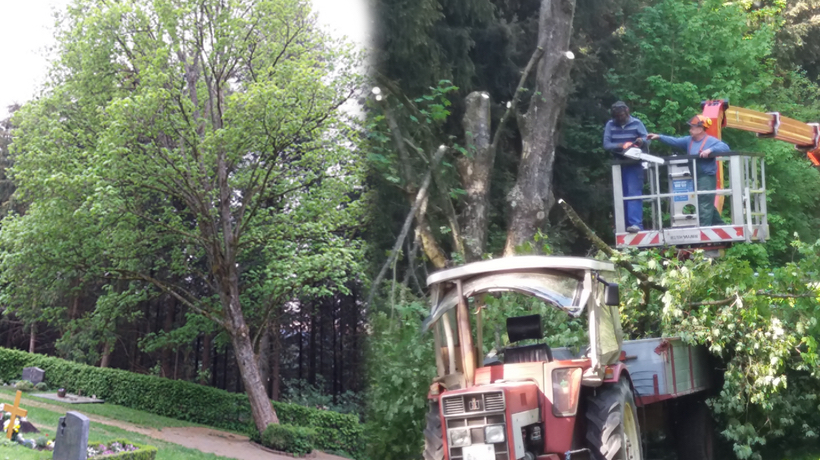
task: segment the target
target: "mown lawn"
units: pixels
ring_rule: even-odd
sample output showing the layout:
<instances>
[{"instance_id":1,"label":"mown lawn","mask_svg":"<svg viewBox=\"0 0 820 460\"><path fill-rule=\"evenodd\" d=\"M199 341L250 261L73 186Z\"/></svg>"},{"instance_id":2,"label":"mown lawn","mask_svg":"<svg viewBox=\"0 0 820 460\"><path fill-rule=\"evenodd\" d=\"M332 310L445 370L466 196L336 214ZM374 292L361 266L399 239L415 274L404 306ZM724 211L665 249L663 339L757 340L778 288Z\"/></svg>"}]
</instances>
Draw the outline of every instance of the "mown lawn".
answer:
<instances>
[{"instance_id":1,"label":"mown lawn","mask_svg":"<svg viewBox=\"0 0 820 460\"><path fill-rule=\"evenodd\" d=\"M205 453L124 430L91 421L89 439L95 441L106 442L118 439L127 439L135 443L152 445L158 448L157 460L229 460L228 458ZM195 425L164 417L161 417L127 408L103 404L85 404L81 405L63 404L55 404L70 410L76 410L83 413L103 416L139 425L150 426L154 428L188 426ZM25 405L26 401L37 401L51 404L51 401L24 394L20 406L28 410L27 419L33 423L54 428L46 428L39 434L31 434L32 437L43 435L53 440L59 418L66 414ZM19 446L0 446L0 460L42 460L51 459L51 452L40 452ZM8 400L15 392L7 387L0 387L0 392L3 400Z\"/></svg>"},{"instance_id":2,"label":"mown lawn","mask_svg":"<svg viewBox=\"0 0 820 460\"><path fill-rule=\"evenodd\" d=\"M34 397L29 394L23 393L23 400L30 400L65 408L66 411L77 410L89 415L96 415L134 424L140 426L155 427L168 427L203 426L192 423L156 415L130 408L109 404L71 404L42 398ZM16 392L12 387L0 385L0 398L6 394L13 398ZM25 409L26 407L21 403Z\"/></svg>"}]
</instances>

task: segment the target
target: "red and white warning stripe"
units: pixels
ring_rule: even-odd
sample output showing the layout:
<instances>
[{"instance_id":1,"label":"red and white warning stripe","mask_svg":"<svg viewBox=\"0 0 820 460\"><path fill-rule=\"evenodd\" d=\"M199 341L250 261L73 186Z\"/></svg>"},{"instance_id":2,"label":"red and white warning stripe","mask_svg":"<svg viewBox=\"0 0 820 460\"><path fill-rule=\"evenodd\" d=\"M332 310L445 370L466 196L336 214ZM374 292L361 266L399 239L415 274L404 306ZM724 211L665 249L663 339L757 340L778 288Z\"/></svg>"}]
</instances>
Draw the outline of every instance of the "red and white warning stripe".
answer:
<instances>
[{"instance_id":1,"label":"red and white warning stripe","mask_svg":"<svg viewBox=\"0 0 820 460\"><path fill-rule=\"evenodd\" d=\"M716 228L711 228L705 227L700 229L700 242L711 242L732 241L738 238L736 236L732 236L730 232L723 228L718 227ZM738 236L742 237L742 227L734 227L736 228L740 228L740 233Z\"/></svg>"},{"instance_id":2,"label":"red and white warning stripe","mask_svg":"<svg viewBox=\"0 0 820 460\"><path fill-rule=\"evenodd\" d=\"M662 244L661 237L661 232L657 231L642 231L644 232L616 234L616 243L618 247L633 246L633 247L644 246L653 246Z\"/></svg>"}]
</instances>

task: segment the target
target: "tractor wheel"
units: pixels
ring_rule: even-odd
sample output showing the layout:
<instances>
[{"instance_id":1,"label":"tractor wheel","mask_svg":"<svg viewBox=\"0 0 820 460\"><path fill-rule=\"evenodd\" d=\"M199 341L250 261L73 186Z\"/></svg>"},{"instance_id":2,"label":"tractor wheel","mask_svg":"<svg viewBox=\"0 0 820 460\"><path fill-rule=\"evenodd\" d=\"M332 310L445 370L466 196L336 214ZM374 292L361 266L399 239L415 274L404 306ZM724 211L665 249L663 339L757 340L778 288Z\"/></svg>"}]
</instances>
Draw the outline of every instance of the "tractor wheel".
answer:
<instances>
[{"instance_id":1,"label":"tractor wheel","mask_svg":"<svg viewBox=\"0 0 820 460\"><path fill-rule=\"evenodd\" d=\"M641 438L635 402L628 380L622 377L617 384L606 384L598 390L596 395L590 396L587 400L586 418L587 424L586 439L594 460L642 460L642 453Z\"/></svg>"},{"instance_id":2,"label":"tractor wheel","mask_svg":"<svg viewBox=\"0 0 820 460\"><path fill-rule=\"evenodd\" d=\"M426 415L426 427L424 431L424 436L425 444L423 456L424 460L444 460L444 448L442 426L439 410L439 403L436 401L430 401L430 409Z\"/></svg>"},{"instance_id":3,"label":"tractor wheel","mask_svg":"<svg viewBox=\"0 0 820 460\"><path fill-rule=\"evenodd\" d=\"M714 428L708 406L702 397L690 396L682 399L678 404L674 413L675 417L671 424L674 438L676 442L676 448L679 460L714 460Z\"/></svg>"}]
</instances>

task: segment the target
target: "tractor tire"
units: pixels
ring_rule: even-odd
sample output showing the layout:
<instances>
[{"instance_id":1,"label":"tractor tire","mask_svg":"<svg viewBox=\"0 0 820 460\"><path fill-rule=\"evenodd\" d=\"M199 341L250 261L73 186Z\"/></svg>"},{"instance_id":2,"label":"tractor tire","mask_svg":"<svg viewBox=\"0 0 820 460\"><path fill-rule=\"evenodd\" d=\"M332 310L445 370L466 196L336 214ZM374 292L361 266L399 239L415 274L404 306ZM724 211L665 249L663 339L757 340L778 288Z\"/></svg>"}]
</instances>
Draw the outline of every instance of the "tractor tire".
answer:
<instances>
[{"instance_id":1,"label":"tractor tire","mask_svg":"<svg viewBox=\"0 0 820 460\"><path fill-rule=\"evenodd\" d=\"M444 460L444 447L442 426L439 409L439 403L436 401L429 402L430 408L426 415L426 427L424 431L424 451L423 456L424 460Z\"/></svg>"},{"instance_id":2,"label":"tractor tire","mask_svg":"<svg viewBox=\"0 0 820 460\"><path fill-rule=\"evenodd\" d=\"M671 425L673 436L675 440L678 460L714 460L714 427L709 409L702 397L690 396L682 399L677 405Z\"/></svg>"},{"instance_id":3,"label":"tractor tire","mask_svg":"<svg viewBox=\"0 0 820 460\"><path fill-rule=\"evenodd\" d=\"M626 378L622 377L617 384L608 384L598 389L597 393L587 398L586 420L587 424L586 439L593 460L643 460L642 453L641 436L635 401L629 382Z\"/></svg>"}]
</instances>

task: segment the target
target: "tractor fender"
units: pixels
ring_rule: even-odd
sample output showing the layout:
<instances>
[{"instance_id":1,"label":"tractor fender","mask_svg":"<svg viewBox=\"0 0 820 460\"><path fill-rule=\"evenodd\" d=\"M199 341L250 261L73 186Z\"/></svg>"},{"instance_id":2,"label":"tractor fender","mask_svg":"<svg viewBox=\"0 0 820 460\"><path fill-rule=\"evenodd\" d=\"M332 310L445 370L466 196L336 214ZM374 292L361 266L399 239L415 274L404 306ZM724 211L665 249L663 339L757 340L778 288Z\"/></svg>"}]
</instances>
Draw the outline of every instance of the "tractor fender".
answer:
<instances>
[{"instance_id":1,"label":"tractor fender","mask_svg":"<svg viewBox=\"0 0 820 460\"><path fill-rule=\"evenodd\" d=\"M632 380L627 367L624 363L618 361L618 363L607 366L605 370L605 376L603 382L606 383L617 383L620 379L621 375L625 376L629 382L630 386L634 388Z\"/></svg>"}]
</instances>

